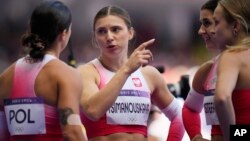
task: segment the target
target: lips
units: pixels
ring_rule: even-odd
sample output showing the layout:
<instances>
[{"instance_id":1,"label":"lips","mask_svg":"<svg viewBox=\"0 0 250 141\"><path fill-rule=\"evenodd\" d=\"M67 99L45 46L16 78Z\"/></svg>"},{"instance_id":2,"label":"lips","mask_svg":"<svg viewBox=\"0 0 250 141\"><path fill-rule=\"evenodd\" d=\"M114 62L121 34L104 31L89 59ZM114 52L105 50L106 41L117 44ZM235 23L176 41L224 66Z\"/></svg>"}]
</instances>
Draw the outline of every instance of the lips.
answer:
<instances>
[{"instance_id":1,"label":"lips","mask_svg":"<svg viewBox=\"0 0 250 141\"><path fill-rule=\"evenodd\" d=\"M210 37L209 36L205 36L204 34L203 39L206 41L210 40Z\"/></svg>"},{"instance_id":2,"label":"lips","mask_svg":"<svg viewBox=\"0 0 250 141\"><path fill-rule=\"evenodd\" d=\"M108 45L107 48L113 48L117 46L114 45Z\"/></svg>"}]
</instances>

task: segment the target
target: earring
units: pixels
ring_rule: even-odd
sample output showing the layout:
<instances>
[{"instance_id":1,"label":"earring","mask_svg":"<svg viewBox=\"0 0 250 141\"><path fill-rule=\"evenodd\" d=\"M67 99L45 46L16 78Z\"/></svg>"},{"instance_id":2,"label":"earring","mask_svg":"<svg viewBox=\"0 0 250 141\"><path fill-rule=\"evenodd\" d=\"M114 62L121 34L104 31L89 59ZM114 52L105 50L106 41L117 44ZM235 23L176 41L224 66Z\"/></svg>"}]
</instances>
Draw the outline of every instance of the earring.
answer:
<instances>
[{"instance_id":1,"label":"earring","mask_svg":"<svg viewBox=\"0 0 250 141\"><path fill-rule=\"evenodd\" d=\"M237 30L234 30L233 33L234 36L236 37L238 34Z\"/></svg>"}]
</instances>

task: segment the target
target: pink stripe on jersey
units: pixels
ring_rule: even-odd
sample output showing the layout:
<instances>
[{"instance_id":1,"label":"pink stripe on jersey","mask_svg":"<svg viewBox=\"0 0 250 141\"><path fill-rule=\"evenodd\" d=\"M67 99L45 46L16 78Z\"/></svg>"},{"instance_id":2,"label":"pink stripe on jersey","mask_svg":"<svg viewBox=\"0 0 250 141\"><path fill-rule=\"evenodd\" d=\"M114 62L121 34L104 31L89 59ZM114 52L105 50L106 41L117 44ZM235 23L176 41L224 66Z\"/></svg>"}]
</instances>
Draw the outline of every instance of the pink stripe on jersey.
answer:
<instances>
[{"instance_id":1,"label":"pink stripe on jersey","mask_svg":"<svg viewBox=\"0 0 250 141\"><path fill-rule=\"evenodd\" d=\"M13 83L12 92L9 98L12 99L17 98L32 97L36 97L36 94L34 89L35 81L36 78L39 73L44 66L50 61L57 58L54 57L54 56L46 54L43 60L43 61L38 62L34 63L30 63L28 59L26 58L22 58L17 61L15 68L14 78ZM45 114L46 130L46 134L36 135L19 135L13 136L12 135L11 140L31 140L40 141L49 140L58 141L62 141L63 139L61 128L57 112L57 108L52 106L46 105L45 106Z\"/></svg>"}]
</instances>

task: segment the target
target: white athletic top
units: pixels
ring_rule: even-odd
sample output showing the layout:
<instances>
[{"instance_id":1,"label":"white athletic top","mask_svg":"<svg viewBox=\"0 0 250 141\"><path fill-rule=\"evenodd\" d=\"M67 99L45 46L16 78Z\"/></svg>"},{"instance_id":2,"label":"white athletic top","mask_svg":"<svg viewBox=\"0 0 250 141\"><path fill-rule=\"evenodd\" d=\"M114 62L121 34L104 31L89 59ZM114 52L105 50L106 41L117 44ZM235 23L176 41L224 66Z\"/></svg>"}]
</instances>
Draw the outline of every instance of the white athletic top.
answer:
<instances>
[{"instance_id":1,"label":"white athletic top","mask_svg":"<svg viewBox=\"0 0 250 141\"><path fill-rule=\"evenodd\" d=\"M130 75L121 90L119 95L116 100L112 106L106 113L107 120L107 124L133 125L142 125L146 126L151 106L150 91L146 82L140 70L141 69L138 69ZM99 72L101 79L100 88L102 88L102 86L106 85L115 74L115 72L112 72L103 67L103 66L98 59L96 59L92 61L95 66Z\"/></svg>"}]
</instances>

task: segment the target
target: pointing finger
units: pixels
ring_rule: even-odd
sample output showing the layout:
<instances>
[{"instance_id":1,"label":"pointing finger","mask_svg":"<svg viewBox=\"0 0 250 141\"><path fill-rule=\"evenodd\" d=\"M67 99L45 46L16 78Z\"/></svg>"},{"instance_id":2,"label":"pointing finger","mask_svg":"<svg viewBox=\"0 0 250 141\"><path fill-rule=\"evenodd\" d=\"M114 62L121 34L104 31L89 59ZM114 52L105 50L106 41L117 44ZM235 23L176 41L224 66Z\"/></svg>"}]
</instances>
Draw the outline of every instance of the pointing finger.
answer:
<instances>
[{"instance_id":1,"label":"pointing finger","mask_svg":"<svg viewBox=\"0 0 250 141\"><path fill-rule=\"evenodd\" d=\"M150 39L152 40L149 40L141 44L137 49L138 50L142 50L151 45L154 43L155 39Z\"/></svg>"}]
</instances>

